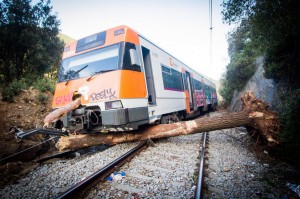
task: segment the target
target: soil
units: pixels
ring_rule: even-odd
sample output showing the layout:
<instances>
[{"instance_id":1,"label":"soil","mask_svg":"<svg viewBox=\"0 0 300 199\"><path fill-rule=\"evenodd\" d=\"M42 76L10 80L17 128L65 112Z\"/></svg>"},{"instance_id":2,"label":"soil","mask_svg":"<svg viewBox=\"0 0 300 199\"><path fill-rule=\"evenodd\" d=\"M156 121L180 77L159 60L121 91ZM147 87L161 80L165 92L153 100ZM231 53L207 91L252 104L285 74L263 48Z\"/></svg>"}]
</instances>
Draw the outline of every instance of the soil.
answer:
<instances>
[{"instance_id":1,"label":"soil","mask_svg":"<svg viewBox=\"0 0 300 199\"><path fill-rule=\"evenodd\" d=\"M19 142L15 138L15 134L9 130L14 126L26 131L43 125L43 121L46 115L52 110L51 106L53 97L53 93L47 92L42 93L46 96L46 100L42 103L37 99L40 91L34 89L22 90L20 94L14 98L14 102L11 103L0 100L0 110L2 114L0 118L0 174L4 180L0 182L0 185L3 185L25 175L38 165L27 161L54 150L54 143L47 143L33 147L49 137L42 135L37 135L31 136ZM6 158L29 147L33 148L18 155L13 156L7 159Z\"/></svg>"},{"instance_id":2,"label":"soil","mask_svg":"<svg viewBox=\"0 0 300 199\"><path fill-rule=\"evenodd\" d=\"M42 125L44 117L51 111L51 106L53 97L53 93L47 92L43 93L47 98L46 102L44 103L39 102L38 99L39 91L34 89L28 90L22 90L20 94L14 98L14 103L5 102L5 101L0 100L0 111L2 112L2 116L0 119L0 136L1 140L4 138L11 138L12 136L8 134L10 126L17 126L22 129L26 130L34 128L38 125Z\"/></svg>"}]
</instances>

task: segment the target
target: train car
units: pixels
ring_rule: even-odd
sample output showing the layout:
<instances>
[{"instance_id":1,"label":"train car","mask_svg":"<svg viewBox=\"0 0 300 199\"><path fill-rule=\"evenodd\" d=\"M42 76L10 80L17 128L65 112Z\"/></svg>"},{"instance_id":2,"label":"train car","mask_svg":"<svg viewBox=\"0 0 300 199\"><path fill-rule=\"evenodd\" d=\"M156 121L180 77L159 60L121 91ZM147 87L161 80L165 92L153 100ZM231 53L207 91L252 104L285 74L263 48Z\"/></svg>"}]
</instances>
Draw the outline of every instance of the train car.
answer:
<instances>
[{"instance_id":1,"label":"train car","mask_svg":"<svg viewBox=\"0 0 300 199\"><path fill-rule=\"evenodd\" d=\"M126 26L119 26L86 37L73 42L65 46L59 72L58 82L56 86L52 106L53 110L59 108L71 102L75 92L81 94L81 106L68 114L55 123L55 128L65 128L72 130L87 132L112 131L120 131L137 129L141 125L157 123L169 123L197 116L202 111L213 109L217 104L216 86L202 75L196 72L134 30Z\"/></svg>"}]
</instances>

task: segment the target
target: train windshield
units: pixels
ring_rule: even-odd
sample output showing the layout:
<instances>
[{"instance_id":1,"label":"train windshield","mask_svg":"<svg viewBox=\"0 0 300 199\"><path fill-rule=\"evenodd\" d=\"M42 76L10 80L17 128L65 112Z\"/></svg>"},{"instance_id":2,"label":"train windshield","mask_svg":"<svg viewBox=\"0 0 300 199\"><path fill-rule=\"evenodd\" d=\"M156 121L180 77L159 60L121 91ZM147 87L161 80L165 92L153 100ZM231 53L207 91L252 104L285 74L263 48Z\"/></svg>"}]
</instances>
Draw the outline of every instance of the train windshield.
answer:
<instances>
[{"instance_id":1,"label":"train windshield","mask_svg":"<svg viewBox=\"0 0 300 199\"><path fill-rule=\"evenodd\" d=\"M110 46L92 51L62 60L59 73L59 82L61 82L79 78L91 76L97 73L108 72L106 71L118 70L120 49L119 51L119 44L114 45Z\"/></svg>"}]
</instances>

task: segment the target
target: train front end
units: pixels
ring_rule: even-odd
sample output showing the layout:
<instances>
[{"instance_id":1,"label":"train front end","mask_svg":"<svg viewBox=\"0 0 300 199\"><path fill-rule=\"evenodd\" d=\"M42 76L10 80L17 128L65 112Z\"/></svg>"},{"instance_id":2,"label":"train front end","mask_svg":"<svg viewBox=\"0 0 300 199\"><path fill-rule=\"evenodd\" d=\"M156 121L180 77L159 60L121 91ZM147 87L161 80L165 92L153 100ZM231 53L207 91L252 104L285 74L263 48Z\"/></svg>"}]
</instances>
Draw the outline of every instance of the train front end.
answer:
<instances>
[{"instance_id":1,"label":"train front end","mask_svg":"<svg viewBox=\"0 0 300 199\"><path fill-rule=\"evenodd\" d=\"M52 105L53 110L62 107L72 102L76 93L81 94L81 105L76 109L64 116L53 125L57 128L65 128L71 131L93 132L106 131L119 131L137 129L139 125L148 123L149 119L148 113L147 94L144 71L142 65L142 60L139 43L138 34L131 29L125 26L120 26L115 28L86 37L70 44L65 47L59 73L58 83L57 83Z\"/></svg>"}]
</instances>

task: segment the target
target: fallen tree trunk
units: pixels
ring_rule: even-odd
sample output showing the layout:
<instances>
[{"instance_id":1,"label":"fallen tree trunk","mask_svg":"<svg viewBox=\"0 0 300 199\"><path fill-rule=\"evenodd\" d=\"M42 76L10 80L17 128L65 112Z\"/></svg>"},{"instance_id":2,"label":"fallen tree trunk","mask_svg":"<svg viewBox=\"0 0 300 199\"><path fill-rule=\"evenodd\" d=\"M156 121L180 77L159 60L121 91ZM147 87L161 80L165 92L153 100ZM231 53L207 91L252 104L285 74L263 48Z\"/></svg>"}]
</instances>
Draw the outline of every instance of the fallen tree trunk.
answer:
<instances>
[{"instance_id":1,"label":"fallen tree trunk","mask_svg":"<svg viewBox=\"0 0 300 199\"><path fill-rule=\"evenodd\" d=\"M79 95L79 98L76 99L70 103L66 105L55 110L47 115L44 120L44 126L42 127L49 127L51 123L55 122L63 116L73 110L77 108L81 103L81 99Z\"/></svg>"},{"instance_id":2,"label":"fallen tree trunk","mask_svg":"<svg viewBox=\"0 0 300 199\"><path fill-rule=\"evenodd\" d=\"M258 133L268 142L272 144L277 144L278 142L277 136L279 128L279 123L275 113L269 110L268 109L268 105L260 100L256 99L254 95L250 93L246 93L242 98L243 104L243 111L239 112L230 113L220 116L208 118L201 118L189 121L185 121L171 124L163 124L151 126L142 130L129 132L119 133L97 134L83 134L75 136L61 137L56 146L61 151L68 150L66 149L75 150L86 147L102 144L115 144L134 141L143 140L149 138L153 139L177 136L216 130L243 126L250 127L257 130Z\"/></svg>"}]
</instances>

